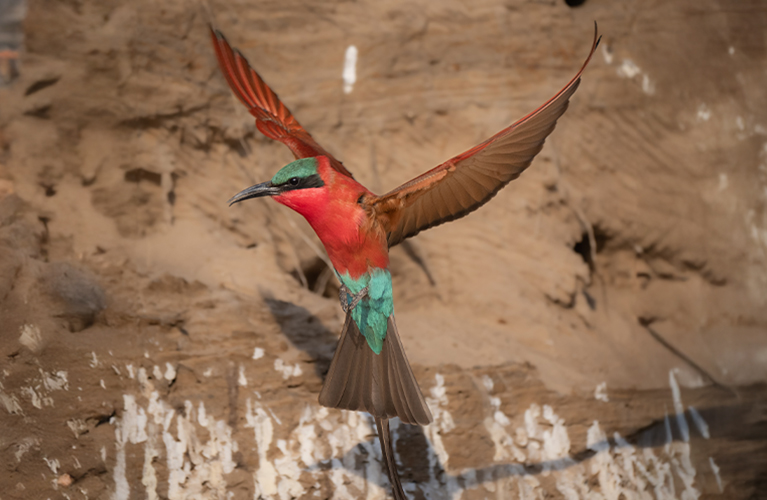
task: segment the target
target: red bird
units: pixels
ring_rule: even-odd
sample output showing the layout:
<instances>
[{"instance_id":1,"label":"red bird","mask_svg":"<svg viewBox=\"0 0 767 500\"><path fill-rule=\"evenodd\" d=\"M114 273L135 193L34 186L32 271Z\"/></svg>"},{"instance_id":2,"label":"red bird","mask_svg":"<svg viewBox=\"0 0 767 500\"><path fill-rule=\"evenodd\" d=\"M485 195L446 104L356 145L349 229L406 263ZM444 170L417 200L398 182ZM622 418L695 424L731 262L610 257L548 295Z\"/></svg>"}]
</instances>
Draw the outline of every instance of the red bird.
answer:
<instances>
[{"instance_id":1,"label":"red bird","mask_svg":"<svg viewBox=\"0 0 767 500\"><path fill-rule=\"evenodd\" d=\"M395 500L406 499L397 474L389 435L388 419L397 416L405 423L427 425L433 420L406 357L394 320L391 276L389 272L389 248L425 229L462 217L480 207L527 168L564 112L599 42L596 26L591 51L578 73L553 97L537 109L480 144L379 197L357 182L346 168L311 137L258 74L253 70L240 52L232 49L221 33L210 29L219 64L233 92L256 119L256 126L263 134L288 146L297 160L284 167L269 181L247 188L229 200L230 204L257 197L269 196L304 216L324 245L342 288L342 303L346 318L337 349L319 397L320 404L328 407L369 412L375 419Z\"/></svg>"}]
</instances>

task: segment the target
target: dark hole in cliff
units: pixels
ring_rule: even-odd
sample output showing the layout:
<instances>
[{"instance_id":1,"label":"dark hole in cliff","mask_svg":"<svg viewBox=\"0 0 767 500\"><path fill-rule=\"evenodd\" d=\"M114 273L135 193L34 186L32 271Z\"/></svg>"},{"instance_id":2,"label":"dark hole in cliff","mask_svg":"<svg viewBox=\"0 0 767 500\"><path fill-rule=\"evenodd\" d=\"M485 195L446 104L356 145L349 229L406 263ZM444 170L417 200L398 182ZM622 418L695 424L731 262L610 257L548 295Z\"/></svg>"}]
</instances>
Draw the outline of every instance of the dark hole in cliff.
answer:
<instances>
[{"instance_id":1,"label":"dark hole in cliff","mask_svg":"<svg viewBox=\"0 0 767 500\"><path fill-rule=\"evenodd\" d=\"M335 297L338 293L338 286L333 277L333 272L327 265L324 260L319 257L314 258L302 264L301 269L308 285L308 289L322 296L329 297ZM302 282L299 271L295 270L290 273L297 281Z\"/></svg>"},{"instance_id":2,"label":"dark hole in cliff","mask_svg":"<svg viewBox=\"0 0 767 500\"><path fill-rule=\"evenodd\" d=\"M148 181L159 186L162 179L161 174L149 171L142 168L138 168L126 171L124 177L126 181L138 183L142 181Z\"/></svg>"},{"instance_id":3,"label":"dark hole in cliff","mask_svg":"<svg viewBox=\"0 0 767 500\"><path fill-rule=\"evenodd\" d=\"M590 269L593 270L595 266L592 256L591 242L587 231L582 232L582 238L573 246L573 250L580 255L584 262L588 264ZM594 237L594 242L596 246L594 253L597 254L601 252L609 239L609 235L599 226L595 225L592 229Z\"/></svg>"},{"instance_id":4,"label":"dark hole in cliff","mask_svg":"<svg viewBox=\"0 0 767 500\"><path fill-rule=\"evenodd\" d=\"M584 4L586 0L565 0L566 5L570 7L578 7Z\"/></svg>"}]
</instances>

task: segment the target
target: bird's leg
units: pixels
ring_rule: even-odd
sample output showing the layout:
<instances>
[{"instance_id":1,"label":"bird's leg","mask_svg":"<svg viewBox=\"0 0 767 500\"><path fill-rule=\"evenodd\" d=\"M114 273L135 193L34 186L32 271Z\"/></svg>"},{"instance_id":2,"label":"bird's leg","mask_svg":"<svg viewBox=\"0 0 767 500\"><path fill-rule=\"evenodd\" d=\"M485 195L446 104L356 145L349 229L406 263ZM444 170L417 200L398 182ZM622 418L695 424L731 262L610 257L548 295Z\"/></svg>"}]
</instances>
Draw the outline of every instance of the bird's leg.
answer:
<instances>
[{"instance_id":1,"label":"bird's leg","mask_svg":"<svg viewBox=\"0 0 767 500\"><path fill-rule=\"evenodd\" d=\"M348 298L350 293L347 287L342 282L339 289L339 293L338 297L345 314L348 310Z\"/></svg>"},{"instance_id":2,"label":"bird's leg","mask_svg":"<svg viewBox=\"0 0 767 500\"><path fill-rule=\"evenodd\" d=\"M368 291L368 286L364 287L361 291L356 294L351 293L346 285L342 284L339 290L339 299L341 303L342 308L345 313L348 313L354 309L362 299L366 296Z\"/></svg>"}]
</instances>

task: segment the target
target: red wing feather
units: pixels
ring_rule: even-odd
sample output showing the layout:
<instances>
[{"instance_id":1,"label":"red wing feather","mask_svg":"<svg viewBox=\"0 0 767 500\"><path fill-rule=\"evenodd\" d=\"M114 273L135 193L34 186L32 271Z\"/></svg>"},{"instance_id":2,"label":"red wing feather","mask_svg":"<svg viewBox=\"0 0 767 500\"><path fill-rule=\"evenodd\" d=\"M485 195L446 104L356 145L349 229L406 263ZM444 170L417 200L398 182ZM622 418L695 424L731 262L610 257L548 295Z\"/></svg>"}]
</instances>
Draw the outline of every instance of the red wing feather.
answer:
<instances>
[{"instance_id":1,"label":"red wing feather","mask_svg":"<svg viewBox=\"0 0 767 500\"><path fill-rule=\"evenodd\" d=\"M256 119L256 126L265 136L283 143L291 150L296 159L323 155L328 157L333 168L340 173L352 177L351 173L336 159L321 147L299 123L279 98L249 64L245 57L238 51L233 49L220 32L211 28L211 37L220 67L231 89L236 96Z\"/></svg>"},{"instance_id":2,"label":"red wing feather","mask_svg":"<svg viewBox=\"0 0 767 500\"><path fill-rule=\"evenodd\" d=\"M388 193L368 202L387 234L389 248L425 229L459 218L475 210L488 201L502 188L517 177L529 166L536 154L540 152L547 137L554 129L557 119L566 111L569 100L579 85L581 76L599 44L596 23L592 49L582 67L569 83L553 97L537 109L487 140Z\"/></svg>"}]
</instances>

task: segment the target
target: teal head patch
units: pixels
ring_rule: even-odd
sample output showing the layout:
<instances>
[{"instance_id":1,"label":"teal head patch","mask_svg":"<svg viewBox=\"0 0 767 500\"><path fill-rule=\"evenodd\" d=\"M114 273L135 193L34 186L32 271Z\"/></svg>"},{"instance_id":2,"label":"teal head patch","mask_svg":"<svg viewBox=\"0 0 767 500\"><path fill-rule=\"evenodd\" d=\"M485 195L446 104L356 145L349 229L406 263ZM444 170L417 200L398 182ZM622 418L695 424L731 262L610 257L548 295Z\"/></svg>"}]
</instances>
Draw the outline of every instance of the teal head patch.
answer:
<instances>
[{"instance_id":1,"label":"teal head patch","mask_svg":"<svg viewBox=\"0 0 767 500\"><path fill-rule=\"evenodd\" d=\"M279 186L290 183L291 179L305 180L315 176L319 177L316 158L311 157L309 158L303 158L290 163L277 172L271 180L272 185Z\"/></svg>"}]
</instances>

